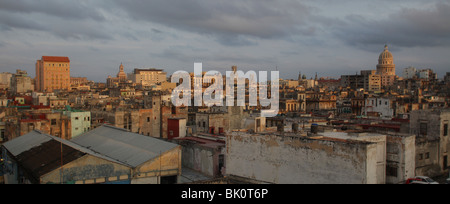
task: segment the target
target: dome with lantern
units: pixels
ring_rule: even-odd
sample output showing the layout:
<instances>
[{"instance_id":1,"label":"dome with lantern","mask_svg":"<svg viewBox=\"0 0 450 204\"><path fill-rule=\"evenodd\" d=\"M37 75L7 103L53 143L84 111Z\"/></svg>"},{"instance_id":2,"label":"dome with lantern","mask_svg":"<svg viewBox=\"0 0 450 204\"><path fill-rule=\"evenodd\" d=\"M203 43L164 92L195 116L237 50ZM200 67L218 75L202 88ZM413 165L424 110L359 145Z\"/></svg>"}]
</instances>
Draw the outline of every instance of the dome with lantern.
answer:
<instances>
[{"instance_id":1,"label":"dome with lantern","mask_svg":"<svg viewBox=\"0 0 450 204\"><path fill-rule=\"evenodd\" d=\"M394 59L392 54L388 49L388 45L385 45L384 51L380 54L379 59L379 65L393 65L394 63Z\"/></svg>"}]
</instances>

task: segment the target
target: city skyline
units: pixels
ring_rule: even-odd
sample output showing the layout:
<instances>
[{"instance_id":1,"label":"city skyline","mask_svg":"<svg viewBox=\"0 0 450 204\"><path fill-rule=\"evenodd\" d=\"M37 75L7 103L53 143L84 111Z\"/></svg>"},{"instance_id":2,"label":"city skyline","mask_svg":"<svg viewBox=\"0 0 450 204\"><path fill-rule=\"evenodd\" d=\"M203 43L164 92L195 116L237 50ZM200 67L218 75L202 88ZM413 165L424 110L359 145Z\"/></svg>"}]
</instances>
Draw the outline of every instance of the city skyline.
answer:
<instances>
[{"instance_id":1,"label":"city skyline","mask_svg":"<svg viewBox=\"0 0 450 204\"><path fill-rule=\"evenodd\" d=\"M296 79L299 72L313 78L317 71L319 77L336 77L352 74L364 70L372 70L376 68L378 56L387 43L394 56L397 67L397 75L401 76L401 70L410 66L420 69L431 68L442 78L450 65L450 22L450 3L443 1L387 1L365 2L349 0L337 2L325 0L311 2L289 1L276 2L244 1L228 1L224 3L210 2L201 0L189 1L135 1L131 4L120 1L85 1L69 2L48 0L37 3L33 1L6 1L0 7L0 71L13 73L17 69L25 70L34 78L35 61L42 56L68 56L71 60L71 77L83 76L98 82L105 82L108 75L115 76L121 63L125 66L125 72L129 73L135 68L163 68L169 75L178 70L192 70L194 62L203 62L205 70L225 71L235 64L241 70L269 71L278 67L281 78Z\"/></svg>"},{"instance_id":2,"label":"city skyline","mask_svg":"<svg viewBox=\"0 0 450 204\"><path fill-rule=\"evenodd\" d=\"M336 0L237 0L219 1L197 0L81 0L77 1L61 0L2 0L0 8L0 184L183 184L172 190L158 189L170 194L168 199L200 199L212 201L228 199L276 199L287 196L266 184L450 184L449 171L450 125L450 0L373 1ZM262 184L260 188L246 189L227 185L226 190L196 189L185 184Z\"/></svg>"}]
</instances>

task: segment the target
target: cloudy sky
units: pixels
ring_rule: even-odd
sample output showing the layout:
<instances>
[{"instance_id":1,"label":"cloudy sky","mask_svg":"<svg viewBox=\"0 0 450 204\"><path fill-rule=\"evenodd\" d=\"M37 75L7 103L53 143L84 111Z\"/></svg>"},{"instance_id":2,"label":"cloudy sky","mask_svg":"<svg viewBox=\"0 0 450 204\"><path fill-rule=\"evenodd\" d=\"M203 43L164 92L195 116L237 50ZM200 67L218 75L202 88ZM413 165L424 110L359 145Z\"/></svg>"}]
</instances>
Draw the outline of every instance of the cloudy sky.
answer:
<instances>
[{"instance_id":1,"label":"cloudy sky","mask_svg":"<svg viewBox=\"0 0 450 204\"><path fill-rule=\"evenodd\" d=\"M35 76L35 61L45 55L71 57L71 76L86 76L90 80L105 82L108 75L116 76L121 61L127 73L136 68L163 68L169 75L179 70L193 72L194 62L203 62L204 70L216 70L224 72L236 64L240 70L268 71L278 69L282 78L297 78L299 71L311 78L315 75L337 77L343 74L353 74L363 69L375 69L379 55L387 42L394 56L398 74L402 75L402 69L409 66L434 69L441 78L450 68L450 2L446 0L316 0L312 1L288 0L271 1L267 0L127 0L0 0L0 72L13 72L17 69L27 70L31 76Z\"/></svg>"}]
</instances>

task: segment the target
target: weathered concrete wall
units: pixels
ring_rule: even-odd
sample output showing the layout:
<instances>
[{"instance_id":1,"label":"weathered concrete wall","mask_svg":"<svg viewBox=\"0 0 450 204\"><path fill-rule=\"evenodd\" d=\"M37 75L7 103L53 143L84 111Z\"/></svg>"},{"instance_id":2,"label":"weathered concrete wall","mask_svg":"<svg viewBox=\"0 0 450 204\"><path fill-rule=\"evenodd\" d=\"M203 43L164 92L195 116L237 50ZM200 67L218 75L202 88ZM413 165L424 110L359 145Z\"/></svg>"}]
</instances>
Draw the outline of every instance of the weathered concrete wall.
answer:
<instances>
[{"instance_id":1,"label":"weathered concrete wall","mask_svg":"<svg viewBox=\"0 0 450 204\"><path fill-rule=\"evenodd\" d=\"M403 183L409 178L415 177L415 148L415 136L413 135L408 136L388 135L387 140L387 149L386 151L387 155L386 159L388 172L387 170L386 175L386 183L390 184L394 184Z\"/></svg>"},{"instance_id":2,"label":"weathered concrete wall","mask_svg":"<svg viewBox=\"0 0 450 204\"><path fill-rule=\"evenodd\" d=\"M184 107L183 107L163 106L161 109L162 113L161 118L161 124L162 122L161 129L161 134L162 138L167 139L168 139L168 119L173 118L182 118L187 119L188 117L188 109Z\"/></svg>"},{"instance_id":3,"label":"weathered concrete wall","mask_svg":"<svg viewBox=\"0 0 450 204\"><path fill-rule=\"evenodd\" d=\"M209 128L214 128L214 133L212 134L218 134L220 133L220 129L221 127L223 131L229 130L230 121L228 116L229 115L225 113L223 114L209 114L209 125L208 132Z\"/></svg>"},{"instance_id":4,"label":"weathered concrete wall","mask_svg":"<svg viewBox=\"0 0 450 204\"><path fill-rule=\"evenodd\" d=\"M448 156L448 151L450 148L450 136L448 131L450 130L448 126L450 119L450 111L443 109L436 109L432 110L420 110L411 112L410 119L410 133L416 135L416 175L420 175L432 177L447 173L446 170L449 165ZM445 135L445 128L447 128L447 135ZM447 167L444 166L446 162Z\"/></svg>"},{"instance_id":5,"label":"weathered concrete wall","mask_svg":"<svg viewBox=\"0 0 450 204\"><path fill-rule=\"evenodd\" d=\"M213 149L209 148L203 148L199 146L191 145L186 145L183 147L183 151L182 153L183 157L182 164L186 167L202 173L209 176L213 177L214 175L214 170L213 168L214 164L214 160L212 156L213 155L215 154Z\"/></svg>"},{"instance_id":6,"label":"weathered concrete wall","mask_svg":"<svg viewBox=\"0 0 450 204\"><path fill-rule=\"evenodd\" d=\"M196 116L196 123L195 121L196 127L196 131L199 133L207 133L209 129L209 114L205 113L197 113Z\"/></svg>"},{"instance_id":7,"label":"weathered concrete wall","mask_svg":"<svg viewBox=\"0 0 450 204\"><path fill-rule=\"evenodd\" d=\"M376 173L370 171L376 171L377 163L376 156L377 148L376 144L359 141L347 142L339 140L319 140L304 138L282 138L278 136L270 135L248 135L244 133L234 132L231 134L227 135L227 155L226 159L227 169L227 174L250 178L271 183L290 184L337 184L341 183L352 184L377 183Z\"/></svg>"},{"instance_id":8,"label":"weathered concrete wall","mask_svg":"<svg viewBox=\"0 0 450 204\"><path fill-rule=\"evenodd\" d=\"M225 130L231 132L232 130L244 128L242 126L242 122L244 118L248 118L249 117L248 113L244 113L243 108L244 107L236 106L231 106L233 107L228 107L229 128Z\"/></svg>"},{"instance_id":9,"label":"weathered concrete wall","mask_svg":"<svg viewBox=\"0 0 450 204\"><path fill-rule=\"evenodd\" d=\"M162 152L160 157L156 157L156 158L143 164L135 169L133 173L134 177L132 180L132 183L159 182L161 176L181 176L181 156L182 154L181 149L181 145L175 148L166 152ZM149 179L153 177L158 179ZM148 183L151 184L157 184L155 183Z\"/></svg>"},{"instance_id":10,"label":"weathered concrete wall","mask_svg":"<svg viewBox=\"0 0 450 204\"><path fill-rule=\"evenodd\" d=\"M423 141L420 140L416 141L416 153L415 157L416 163L416 168L415 172L417 176L427 176L431 177L436 176L441 174L441 168L439 164L439 141L435 140L436 141Z\"/></svg>"},{"instance_id":11,"label":"weathered concrete wall","mask_svg":"<svg viewBox=\"0 0 450 204\"><path fill-rule=\"evenodd\" d=\"M370 142L376 144L376 151L367 154L368 160L372 161L376 161L375 166L376 164L376 169L368 169L368 175L371 179L375 179L375 183L380 184L384 184L386 180L385 175L386 177L386 146L387 140L385 135L373 133L354 133L332 132L325 132L319 134L331 138L339 138L343 139Z\"/></svg>"},{"instance_id":12,"label":"weathered concrete wall","mask_svg":"<svg viewBox=\"0 0 450 204\"><path fill-rule=\"evenodd\" d=\"M405 179L412 178L416 176L415 173L416 164L415 160L416 152L416 138L414 137L407 137L409 138L404 138L404 143L403 141L404 146L402 146L404 149L404 168L402 168L404 173L403 174L403 179Z\"/></svg>"},{"instance_id":13,"label":"weathered concrete wall","mask_svg":"<svg viewBox=\"0 0 450 204\"><path fill-rule=\"evenodd\" d=\"M87 155L81 158L63 166L63 182L94 183L102 183L107 181L111 177L120 177L128 179L128 175L131 173L130 168L119 164L95 157L93 156ZM47 174L41 177L41 184L52 183L61 183L61 174L60 167Z\"/></svg>"},{"instance_id":14,"label":"weathered concrete wall","mask_svg":"<svg viewBox=\"0 0 450 204\"><path fill-rule=\"evenodd\" d=\"M151 136L152 130L152 123L156 122L155 121L153 117L153 113L152 109L141 109L139 110L140 118L139 123L140 129L139 133L143 135L150 136Z\"/></svg>"}]
</instances>

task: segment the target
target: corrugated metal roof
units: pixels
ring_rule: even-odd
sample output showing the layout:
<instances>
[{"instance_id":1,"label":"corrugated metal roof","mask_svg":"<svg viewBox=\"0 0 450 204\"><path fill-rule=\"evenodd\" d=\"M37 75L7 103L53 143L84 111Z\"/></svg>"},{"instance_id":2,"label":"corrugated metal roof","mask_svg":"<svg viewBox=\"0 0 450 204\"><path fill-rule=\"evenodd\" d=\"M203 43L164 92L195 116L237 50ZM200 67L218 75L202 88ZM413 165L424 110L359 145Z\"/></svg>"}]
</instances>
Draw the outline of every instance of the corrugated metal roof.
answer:
<instances>
[{"instance_id":1,"label":"corrugated metal roof","mask_svg":"<svg viewBox=\"0 0 450 204\"><path fill-rule=\"evenodd\" d=\"M40 145L51 140L51 138L44 134L38 131L33 131L27 134L16 138L3 144L3 145L12 155L17 156L22 153Z\"/></svg>"},{"instance_id":2,"label":"corrugated metal roof","mask_svg":"<svg viewBox=\"0 0 450 204\"><path fill-rule=\"evenodd\" d=\"M87 154L72 147L77 145L69 142L67 146L66 143L61 144L60 139L43 133L39 131L33 131L25 135L16 138L2 145L14 156L16 161L22 166L24 171L28 173L31 177L29 177L33 182L38 183L41 176L58 168L61 166L61 151L62 149L63 163L64 165L73 161Z\"/></svg>"},{"instance_id":3,"label":"corrugated metal roof","mask_svg":"<svg viewBox=\"0 0 450 204\"><path fill-rule=\"evenodd\" d=\"M36 183L39 183L40 177L52 171L61 167L61 164L65 165L82 157L87 154L69 146L61 143L55 140L49 140L36 147L31 148L31 149L20 154L16 158L17 162L20 163L24 171L28 172L32 177L31 179ZM62 158L63 162L60 162Z\"/></svg>"},{"instance_id":4,"label":"corrugated metal roof","mask_svg":"<svg viewBox=\"0 0 450 204\"><path fill-rule=\"evenodd\" d=\"M134 167L136 167L148 161L158 157L162 154L174 148L178 147L179 145L167 142L154 138L129 132L127 130L105 125L70 140L93 151L124 163Z\"/></svg>"},{"instance_id":5,"label":"corrugated metal roof","mask_svg":"<svg viewBox=\"0 0 450 204\"><path fill-rule=\"evenodd\" d=\"M39 131L36 130L24 135L16 138L3 144L3 145L13 156L17 157L24 153L33 149L39 147L52 140L54 140L59 143L63 143L64 145L81 152L100 158L127 166L129 165L108 157L100 154L82 146L70 141L65 140L60 138L45 134Z\"/></svg>"}]
</instances>

